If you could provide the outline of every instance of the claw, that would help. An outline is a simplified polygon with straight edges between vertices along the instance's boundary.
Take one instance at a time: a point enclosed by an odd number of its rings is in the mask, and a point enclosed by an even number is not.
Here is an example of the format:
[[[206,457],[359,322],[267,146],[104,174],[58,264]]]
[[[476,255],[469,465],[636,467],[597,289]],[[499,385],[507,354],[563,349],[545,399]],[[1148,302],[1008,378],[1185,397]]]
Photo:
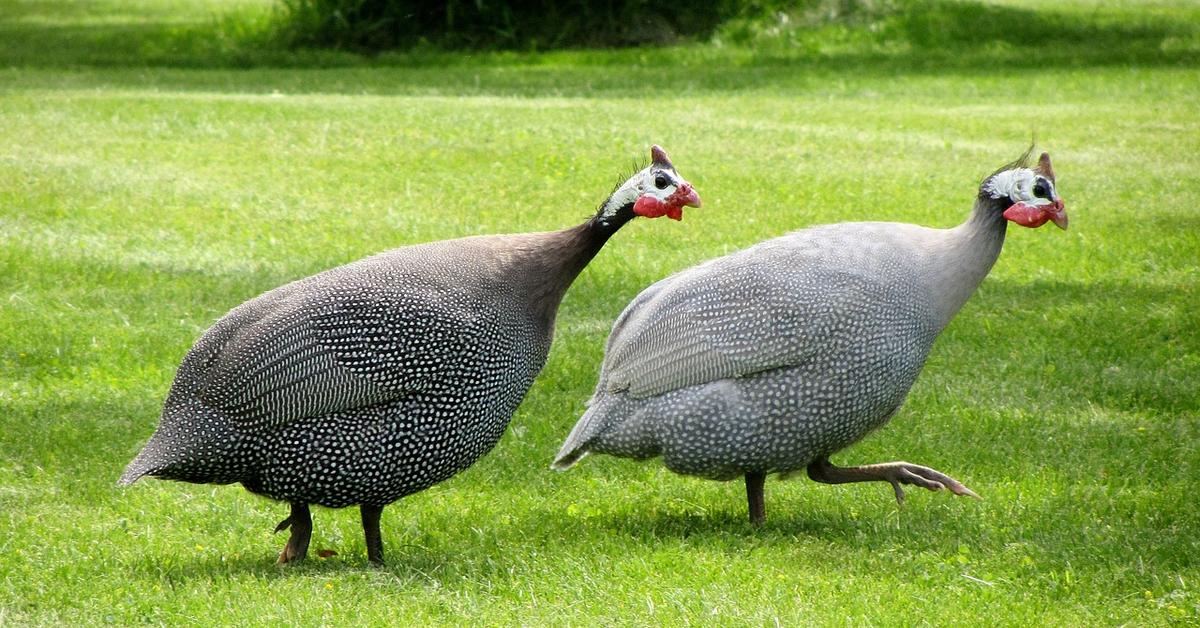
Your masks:
[[[970,489],[960,484],[950,487],[950,489],[955,495],[971,497],[977,500],[981,500],[981,497]]]
[[[956,480],[942,473],[930,468],[902,463],[893,468],[894,476],[888,478],[892,483],[896,491],[899,503],[903,503],[903,493],[899,484],[910,484],[922,487],[934,492],[944,488],[959,496],[969,496],[980,500],[978,495]]]
[[[275,533],[291,528],[291,534],[277,560],[277,566],[301,560],[306,557],[312,530],[311,515],[307,504],[299,504],[293,503],[290,515],[279,523],[275,529]]]
[[[947,489],[956,495],[980,499],[978,495],[954,479],[933,469],[905,462],[894,462],[856,467],[835,467],[826,458],[813,461],[807,468],[809,477],[816,481],[832,484],[871,481],[886,481],[892,485],[898,503],[902,505],[906,499],[902,484],[914,485],[933,491]]]
[[[283,565],[300,561],[306,557],[308,540],[307,539],[299,540],[291,537],[277,558],[276,565]]]

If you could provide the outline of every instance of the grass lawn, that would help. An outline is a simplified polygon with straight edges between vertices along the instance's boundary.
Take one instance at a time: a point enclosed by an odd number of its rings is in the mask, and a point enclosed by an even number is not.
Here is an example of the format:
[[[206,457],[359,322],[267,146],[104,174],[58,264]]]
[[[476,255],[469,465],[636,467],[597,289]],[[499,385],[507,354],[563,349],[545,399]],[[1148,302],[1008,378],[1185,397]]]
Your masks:
[[[870,20],[788,24],[724,32],[716,42],[653,50],[453,55],[416,53],[367,59],[333,52],[260,52],[250,43],[270,11],[266,0],[225,2],[0,0],[0,625],[108,623],[662,625],[1163,625],[1200,623],[1200,7],[1191,2],[923,2]],[[149,481],[118,490],[115,478],[151,433],[180,357],[209,324],[239,302],[277,285],[387,248],[471,234],[556,229],[582,221],[653,142],[663,144],[706,201],[682,221],[635,221],[614,238],[567,294],[550,360],[498,447],[470,470],[384,510],[385,569],[368,567],[356,510],[315,510],[313,547],[338,553],[281,569],[272,563],[285,538],[270,532],[288,509],[240,489]],[[675,476],[655,463],[596,457],[561,475],[547,467],[590,394],[610,323],[637,291],[673,271],[795,228],[831,221],[881,219],[950,227],[966,217],[979,179],[1024,151],[1032,135],[1053,156],[1072,229],[1014,229],[992,274],[941,338],[904,408],[889,425],[834,458],[841,465],[903,459],[939,468],[981,493],[982,502],[914,490],[901,508],[883,483],[833,487],[800,480],[767,484],[768,523],[756,530],[747,523],[743,486]]]

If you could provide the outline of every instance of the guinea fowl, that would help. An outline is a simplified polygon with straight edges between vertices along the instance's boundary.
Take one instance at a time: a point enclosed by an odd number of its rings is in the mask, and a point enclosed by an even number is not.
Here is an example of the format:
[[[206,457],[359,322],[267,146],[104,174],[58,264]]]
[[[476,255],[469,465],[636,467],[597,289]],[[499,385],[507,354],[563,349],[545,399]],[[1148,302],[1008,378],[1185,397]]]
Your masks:
[[[183,359],[166,400],[157,430],[118,481],[125,486],[145,476],[199,483],[241,483],[251,492],[291,503],[291,513],[275,530],[292,529],[279,563],[305,557],[311,534],[310,503],[336,508],[359,504],[369,560],[383,562],[379,518],[384,505],[448,478],[471,465],[495,445],[547,358],[559,302],[574,279],[616,231],[636,216],[682,218],[682,206],[700,207],[700,198],[657,145],[651,149],[651,163],[616,188],[587,222],[556,232],[471,237],[398,248],[276,288],[233,309],[206,331]]]
[[[763,482],[768,473],[790,474],[806,468],[810,479],[829,484],[883,480],[893,485],[898,502],[904,499],[903,484],[976,496],[958,481],[933,469],[901,461],[849,468],[833,466],[828,458],[886,422],[898,410],[922,368],[935,339],[986,276],[1000,253],[1009,221],[1035,228],[1050,220],[1065,230],[1067,219],[1047,153],[1030,169],[1027,154],[984,180],[969,219],[957,228],[935,229],[900,223],[867,222],[824,225],[795,232],[683,271],[654,284],[636,297],[613,325],[595,393],[551,466],[566,470],[589,451],[644,460],[659,455],[673,472],[720,480],[745,477],[751,522],[764,521]]]

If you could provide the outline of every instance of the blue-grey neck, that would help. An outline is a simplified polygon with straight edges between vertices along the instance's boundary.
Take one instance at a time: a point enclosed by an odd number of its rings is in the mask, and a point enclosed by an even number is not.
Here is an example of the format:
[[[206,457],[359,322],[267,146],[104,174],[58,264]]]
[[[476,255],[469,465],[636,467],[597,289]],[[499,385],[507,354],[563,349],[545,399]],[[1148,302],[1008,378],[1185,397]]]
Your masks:
[[[981,195],[976,201],[972,213],[965,222],[956,227],[944,231],[932,261],[934,266],[930,269],[935,285],[936,302],[940,324],[944,328],[980,285],[998,258],[1004,242],[1007,224],[1002,214],[1002,201]]]

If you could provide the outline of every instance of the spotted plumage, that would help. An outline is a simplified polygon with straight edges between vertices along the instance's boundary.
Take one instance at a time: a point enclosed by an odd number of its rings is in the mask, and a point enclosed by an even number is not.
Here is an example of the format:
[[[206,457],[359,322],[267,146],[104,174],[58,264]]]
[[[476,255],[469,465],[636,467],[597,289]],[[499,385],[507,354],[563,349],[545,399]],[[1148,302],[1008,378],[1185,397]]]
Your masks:
[[[122,475],[120,484],[130,484],[144,476],[203,483],[242,483],[249,491],[292,503],[292,513],[277,529],[293,528],[280,562],[304,557],[311,529],[309,503],[335,508],[360,504],[371,560],[383,559],[377,519],[383,506],[464,470],[494,446],[547,358],[558,304],[570,284],[614,232],[637,215],[678,217],[683,205],[699,206],[699,197],[678,174],[661,148],[654,147],[651,164],[616,189],[586,224],[556,232],[466,238],[399,248],[282,286],[234,308],[208,330],[185,356],[169,393],[155,434]]]
[[[828,463],[828,457],[883,424],[897,411],[922,368],[935,339],[986,276],[1002,248],[1009,212],[1020,205],[1022,225],[1052,219],[1065,228],[1066,215],[1054,190],[1049,157],[1044,155],[1035,172],[1018,162],[984,181],[972,215],[964,224],[950,230],[897,223],[847,223],[807,228],[696,266],[654,284],[634,299],[613,326],[595,393],[556,457],[554,468],[566,469],[590,451],[638,459],[660,456],[671,471],[719,480],[746,477],[752,521],[763,520],[761,482],[767,474],[808,470],[810,477],[830,483],[881,479],[893,483],[899,500],[903,482],[973,495],[965,486],[933,470],[902,462],[842,469]]]

